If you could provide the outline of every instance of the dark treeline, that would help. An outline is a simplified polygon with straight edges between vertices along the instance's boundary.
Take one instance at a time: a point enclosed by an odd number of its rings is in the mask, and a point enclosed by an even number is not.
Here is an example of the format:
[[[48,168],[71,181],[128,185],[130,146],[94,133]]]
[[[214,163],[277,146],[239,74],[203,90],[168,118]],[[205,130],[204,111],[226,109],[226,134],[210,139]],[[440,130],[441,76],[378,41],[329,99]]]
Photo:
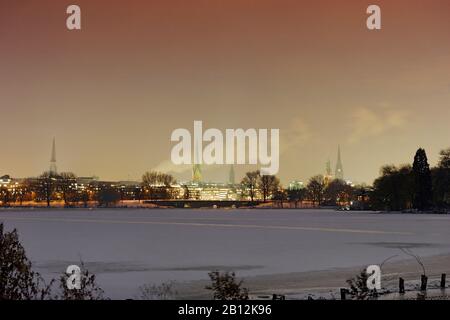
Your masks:
[[[419,148],[416,153],[411,163],[398,166],[390,165],[382,167],[380,175],[374,182],[372,187],[361,185],[353,185],[338,179],[328,179],[320,174],[310,178],[305,187],[282,189],[277,178],[264,179],[271,182],[265,189],[261,175],[256,171],[247,173],[241,184],[251,200],[256,199],[271,200],[279,203],[281,208],[285,200],[295,207],[302,206],[335,206],[353,209],[396,211],[446,212],[450,207],[450,149],[442,150],[436,167],[430,168],[425,149]]]
[[[257,201],[281,208],[315,207],[324,206],[343,207],[347,209],[398,211],[410,210],[425,211],[447,211],[450,207],[450,149],[441,151],[439,161],[436,167],[430,168],[425,150],[418,149],[411,163],[398,166],[390,165],[382,167],[380,174],[371,187],[364,185],[353,185],[348,182],[321,175],[312,176],[305,186],[300,185],[283,188],[277,176],[261,175],[259,171],[247,172],[239,184],[227,185],[236,195],[236,200],[246,200]],[[50,206],[55,200],[67,207],[76,206],[113,206],[123,200],[164,200],[177,199],[196,200],[201,199],[198,192],[199,188],[213,189],[216,187],[199,184],[195,185],[179,185],[172,175],[154,171],[143,173],[141,182],[127,184],[97,181],[82,182],[71,172],[56,174],[45,172],[36,178],[27,179],[15,184],[13,188],[0,186],[0,201],[3,206],[20,205],[24,202],[41,203]]]
[[[418,149],[412,165],[390,166],[386,166],[381,169],[381,176],[374,181],[373,190],[370,196],[370,202],[373,209],[380,210],[390,210],[394,211],[409,210],[428,211],[432,209],[439,210],[445,210],[450,208],[450,148],[440,152],[440,158],[436,167],[432,168],[429,166],[426,153],[424,149]]]
[[[65,172],[57,174],[50,172],[45,172],[36,178],[30,178],[10,187],[0,186],[0,201],[4,207],[12,204],[21,205],[25,202],[45,203],[49,208],[54,201],[62,202],[66,207],[96,205],[104,207],[112,206],[121,201],[128,200],[135,200],[172,199],[177,196],[177,191],[173,186],[177,181],[170,175],[152,171],[144,173],[141,183],[133,184],[122,184],[115,182],[98,181],[94,180],[88,182],[80,183],[77,176],[73,173],[69,172]]]
[[[317,175],[310,178],[306,186],[293,186],[286,188],[282,187],[279,179],[275,176],[262,176],[258,170],[246,173],[240,185],[243,191],[244,196],[247,196],[251,201],[258,200],[265,202],[269,201],[278,204],[278,207],[285,207],[285,203],[289,203],[289,207],[293,207],[297,208],[301,206],[306,207],[329,206],[351,206],[349,205],[367,206],[368,196],[369,189],[365,186],[353,186],[343,180],[337,179],[328,179],[322,175]]]

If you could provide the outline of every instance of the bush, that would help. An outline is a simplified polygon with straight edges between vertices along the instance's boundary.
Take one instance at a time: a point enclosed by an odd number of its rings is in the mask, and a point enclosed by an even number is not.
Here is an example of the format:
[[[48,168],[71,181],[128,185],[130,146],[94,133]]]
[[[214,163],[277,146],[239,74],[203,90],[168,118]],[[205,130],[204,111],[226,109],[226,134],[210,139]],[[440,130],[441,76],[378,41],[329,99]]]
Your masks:
[[[53,281],[47,286],[39,273],[32,271],[32,264],[27,257],[24,249],[19,240],[18,234],[16,229],[10,232],[5,232],[3,222],[0,225],[0,300],[38,300],[49,299],[51,288]]]
[[[95,280],[95,275],[90,273],[85,267],[84,263],[81,260],[80,264],[81,274],[80,289],[69,289],[67,285],[67,281],[69,278],[71,276],[65,273],[60,277],[60,289],[62,294],[59,298],[63,300],[105,300],[104,292],[97,284]]]
[[[206,289],[213,291],[213,296],[215,300],[248,300],[248,292],[249,292],[247,288],[241,288],[243,281],[237,282],[235,278],[235,272],[226,272],[222,273],[219,271],[213,271],[208,274],[211,280],[212,284],[211,286],[206,286]]]
[[[364,300],[372,298],[377,296],[377,291],[374,289],[372,290],[367,287],[367,283],[368,277],[366,270],[362,270],[359,274],[354,277],[354,278],[347,280],[347,284],[350,286],[349,293],[354,298],[358,300]]]
[[[10,232],[4,232],[4,226],[2,222],[0,225],[0,300],[36,300],[53,299],[76,300],[95,300],[104,299],[103,290],[99,288],[95,281],[95,275],[90,274],[88,270],[84,268],[84,263],[81,261],[81,287],[78,291],[77,289],[69,290],[66,285],[69,275],[64,273],[60,279],[61,296],[51,296],[51,289],[56,280],[52,280],[47,286],[39,273],[32,271],[32,264],[27,257],[24,249],[19,240],[18,234],[16,229]]]

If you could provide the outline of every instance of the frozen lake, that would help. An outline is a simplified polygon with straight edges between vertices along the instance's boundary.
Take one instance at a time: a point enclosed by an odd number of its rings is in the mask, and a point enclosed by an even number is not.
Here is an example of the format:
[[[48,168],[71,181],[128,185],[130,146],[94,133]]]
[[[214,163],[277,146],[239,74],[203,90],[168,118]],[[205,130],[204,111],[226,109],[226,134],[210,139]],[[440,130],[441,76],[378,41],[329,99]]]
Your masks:
[[[214,269],[234,270],[241,277],[329,269],[371,264],[379,264],[388,257],[399,254],[399,259],[407,257],[398,248],[409,248],[421,256],[430,256],[450,252],[450,215],[382,214],[354,212],[350,213],[327,210],[271,210],[257,209],[241,210],[139,209],[103,209],[37,210],[0,210],[0,222],[4,222],[7,230],[17,228],[28,255],[33,261],[38,270],[46,277],[57,277],[69,264],[78,264],[81,258],[90,270],[97,274],[98,281],[110,298],[132,298],[140,285],[171,280],[184,281],[207,279],[207,273]]]

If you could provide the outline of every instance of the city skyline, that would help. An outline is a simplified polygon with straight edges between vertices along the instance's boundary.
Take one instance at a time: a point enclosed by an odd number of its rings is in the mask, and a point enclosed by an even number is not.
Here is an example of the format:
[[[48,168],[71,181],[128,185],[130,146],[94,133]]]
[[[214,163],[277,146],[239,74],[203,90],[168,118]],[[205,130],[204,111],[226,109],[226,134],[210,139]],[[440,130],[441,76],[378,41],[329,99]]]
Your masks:
[[[191,166],[192,171],[190,180],[194,183],[211,182],[223,183],[236,184],[235,173],[235,167],[238,167],[242,165],[233,164],[215,165],[216,167],[220,166],[222,170],[227,170],[227,176],[219,181],[205,180],[202,175],[202,170],[211,166],[212,165],[205,165],[195,164]],[[325,170],[322,174],[325,176],[334,177],[341,180],[345,180],[341,158],[341,153],[340,146],[337,147],[336,168],[334,174],[328,167],[330,160],[326,162]],[[62,172],[71,172],[71,170],[64,170],[60,172],[58,170],[56,151],[56,139],[54,136],[51,146],[51,152],[48,170],[44,170],[40,173],[35,175],[36,177],[44,172],[48,172],[55,176]],[[129,181],[134,180],[136,181],[141,180],[142,176],[136,179],[130,179],[128,178]],[[252,167],[256,170],[259,169],[254,165],[246,165]],[[289,183],[298,182],[295,178],[294,180],[289,181]],[[120,179],[116,181],[128,181],[125,179]],[[12,177],[15,178],[31,178],[29,177],[23,177]],[[90,176],[100,178],[94,174]],[[177,174],[175,172],[175,178],[177,178]],[[168,174],[172,174],[171,172],[167,172]]]
[[[83,28],[79,31],[68,31],[65,26],[67,3],[45,0],[22,3],[0,4],[0,39],[2,43],[0,85],[4,90],[1,96],[2,127],[5,132],[15,132],[4,143],[0,171],[15,177],[36,176],[48,167],[49,142],[55,136],[58,142],[58,169],[86,176],[95,174],[106,180],[139,179],[144,171],[153,169],[190,177],[192,167],[176,167],[170,163],[170,133],[175,128],[188,126],[195,120],[202,120],[208,128],[280,128],[280,178],[285,185],[292,180],[306,180],[313,175],[323,174],[327,159],[335,159],[337,145],[341,146],[345,173],[351,180],[372,184],[382,165],[410,163],[418,147],[425,147],[431,166],[436,164],[439,151],[448,147],[450,86],[450,45],[448,41],[450,26],[450,3],[446,1],[377,1],[382,9],[382,31],[368,31],[365,25],[367,1],[347,1],[343,4],[335,1],[220,1],[208,3],[199,0],[162,2],[129,1],[126,7],[120,2],[110,2],[107,9],[98,1],[77,0],[82,10]],[[202,175],[213,180],[227,181],[228,170],[214,167],[202,169]],[[241,177],[251,166],[236,166],[236,177]]]
[[[228,184],[239,184],[240,180],[236,181],[235,176],[235,168],[246,166],[251,171],[258,170],[258,167],[254,165],[239,165],[235,164],[213,165],[205,165],[196,164],[185,166],[191,168],[190,178],[186,176],[181,176],[175,172],[163,172],[174,176],[175,179],[184,183],[209,183]],[[343,163],[341,157],[341,148],[338,144],[337,149],[335,172],[331,168],[331,162],[329,158],[324,164],[323,172],[317,173],[317,175],[323,176],[327,183],[334,179],[342,180],[353,185],[371,185],[372,183],[361,182],[353,180],[344,174]],[[4,172],[0,174],[6,176],[17,179],[23,179],[36,177],[43,173],[47,172],[55,176],[59,175],[62,172],[69,172],[74,173],[77,177],[77,174],[69,169],[67,170],[58,171],[58,167],[56,158],[56,138],[53,137],[51,147],[51,152],[48,171],[45,169],[41,172],[33,176],[13,176]],[[119,179],[103,179],[94,173],[89,175],[79,175],[80,177],[87,178],[91,177],[93,180],[116,181],[122,181],[137,182],[141,181],[143,176],[135,177],[130,177]],[[209,167],[219,167],[222,174],[226,171],[226,174],[215,180],[207,175],[205,180],[202,173],[205,168],[207,173]],[[307,179],[302,181],[294,178],[288,181],[281,181],[286,187],[300,183],[302,185],[314,177],[312,176]],[[148,171],[158,172],[152,168]],[[406,163],[399,165],[410,165]],[[245,173],[241,176],[244,177]]]

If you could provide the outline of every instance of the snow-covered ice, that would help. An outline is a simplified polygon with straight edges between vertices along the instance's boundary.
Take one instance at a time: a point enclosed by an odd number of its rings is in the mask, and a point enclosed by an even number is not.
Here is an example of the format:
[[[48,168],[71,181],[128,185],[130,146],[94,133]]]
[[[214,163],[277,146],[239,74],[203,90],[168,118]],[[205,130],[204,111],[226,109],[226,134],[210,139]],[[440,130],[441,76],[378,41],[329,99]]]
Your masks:
[[[46,278],[57,277],[69,264],[77,264],[82,258],[90,271],[96,273],[100,284],[105,290],[107,296],[114,298],[132,298],[140,285],[172,280],[183,281],[206,279],[208,272],[214,269],[234,270],[240,276],[264,275],[329,269],[369,264],[379,264],[386,258],[398,254],[400,258],[407,258],[398,248],[409,248],[420,256],[431,256],[450,252],[450,215],[388,214],[353,212],[341,212],[330,210],[281,210],[259,209],[215,210],[174,209],[71,209],[25,210],[0,210],[0,222],[4,221],[7,229],[17,228],[27,252],[37,268]]]

